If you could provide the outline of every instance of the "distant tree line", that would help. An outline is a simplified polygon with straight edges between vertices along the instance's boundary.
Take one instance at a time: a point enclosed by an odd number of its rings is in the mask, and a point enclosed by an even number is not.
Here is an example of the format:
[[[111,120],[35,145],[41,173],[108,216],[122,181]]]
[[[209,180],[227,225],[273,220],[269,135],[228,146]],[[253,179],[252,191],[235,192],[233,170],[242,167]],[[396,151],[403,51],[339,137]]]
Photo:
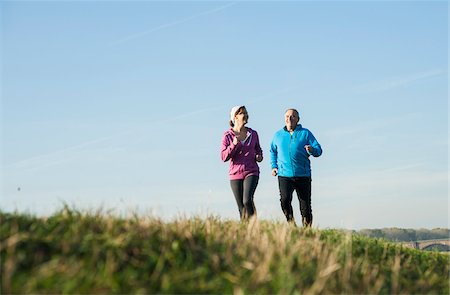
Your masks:
[[[443,239],[450,239],[450,229],[438,228],[430,230],[428,229],[413,229],[391,228],[384,228],[382,229],[363,229],[355,232],[365,236],[376,238],[382,238],[386,240],[397,242],[405,242],[426,240]]]

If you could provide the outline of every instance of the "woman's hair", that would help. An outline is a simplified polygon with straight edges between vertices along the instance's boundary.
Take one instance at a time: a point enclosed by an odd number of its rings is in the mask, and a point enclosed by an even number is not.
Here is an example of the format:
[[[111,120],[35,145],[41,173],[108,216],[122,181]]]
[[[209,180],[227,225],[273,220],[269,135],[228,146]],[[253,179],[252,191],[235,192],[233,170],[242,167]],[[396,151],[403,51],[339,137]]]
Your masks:
[[[237,110],[234,115],[233,117],[235,116],[245,109],[245,106],[243,106],[238,109]],[[230,126],[233,127],[234,127],[234,124],[232,120],[230,120],[229,123]]]

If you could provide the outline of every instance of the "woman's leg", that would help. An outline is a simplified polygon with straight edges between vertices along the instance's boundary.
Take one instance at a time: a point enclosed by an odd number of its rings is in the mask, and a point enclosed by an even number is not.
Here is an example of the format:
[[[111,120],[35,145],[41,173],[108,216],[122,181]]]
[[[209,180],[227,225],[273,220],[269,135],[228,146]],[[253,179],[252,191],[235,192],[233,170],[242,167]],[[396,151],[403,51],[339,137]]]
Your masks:
[[[243,186],[244,180],[230,180],[230,185],[238,206],[240,217],[242,219],[243,219],[244,213],[243,194]]]
[[[254,215],[256,210],[254,203],[254,194],[259,180],[259,176],[253,175],[252,175],[245,178],[243,184],[243,203],[245,210],[246,216],[243,217],[248,218]]]

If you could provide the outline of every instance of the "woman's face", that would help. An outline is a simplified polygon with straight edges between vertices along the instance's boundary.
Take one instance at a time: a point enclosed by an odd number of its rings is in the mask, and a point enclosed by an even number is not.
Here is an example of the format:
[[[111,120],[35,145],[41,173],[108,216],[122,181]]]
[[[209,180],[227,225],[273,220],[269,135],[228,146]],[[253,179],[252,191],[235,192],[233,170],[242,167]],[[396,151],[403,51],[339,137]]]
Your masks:
[[[235,116],[235,121],[236,123],[240,123],[242,125],[246,124],[248,121],[248,116],[249,118],[246,108],[242,108]]]

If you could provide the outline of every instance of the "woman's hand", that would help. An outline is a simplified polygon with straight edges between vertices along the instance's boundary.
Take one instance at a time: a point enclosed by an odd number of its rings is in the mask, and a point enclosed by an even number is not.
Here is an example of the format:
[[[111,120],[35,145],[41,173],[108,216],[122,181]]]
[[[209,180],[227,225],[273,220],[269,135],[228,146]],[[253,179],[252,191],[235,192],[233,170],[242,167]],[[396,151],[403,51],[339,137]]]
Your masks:
[[[259,162],[261,162],[263,159],[262,155],[258,155],[257,153],[256,157],[256,161]]]
[[[238,139],[236,135],[233,139],[233,144],[236,145],[238,144]]]

